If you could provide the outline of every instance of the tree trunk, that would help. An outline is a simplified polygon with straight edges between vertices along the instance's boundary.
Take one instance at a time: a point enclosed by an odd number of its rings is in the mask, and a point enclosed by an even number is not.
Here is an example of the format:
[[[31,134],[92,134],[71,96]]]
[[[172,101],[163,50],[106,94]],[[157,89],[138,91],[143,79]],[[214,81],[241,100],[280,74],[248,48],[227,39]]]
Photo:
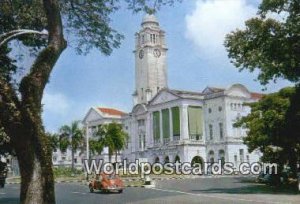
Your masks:
[[[39,153],[34,151],[23,156],[23,159],[18,159],[19,163],[20,171],[22,180],[21,181],[21,189],[20,202],[22,203],[29,204],[55,203],[54,180],[52,166],[51,153],[41,152]],[[34,161],[30,161],[31,165],[28,165],[28,160],[32,159],[27,157],[30,154]]]
[[[72,160],[71,165],[72,173],[74,173],[74,149],[72,146],[71,153],[71,158]]]

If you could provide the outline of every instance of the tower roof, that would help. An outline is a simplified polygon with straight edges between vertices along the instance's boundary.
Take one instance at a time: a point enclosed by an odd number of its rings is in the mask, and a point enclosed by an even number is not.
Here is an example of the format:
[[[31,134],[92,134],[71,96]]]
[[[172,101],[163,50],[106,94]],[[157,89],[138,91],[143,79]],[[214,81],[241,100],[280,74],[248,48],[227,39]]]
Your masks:
[[[159,24],[157,18],[152,14],[146,14],[143,19],[142,24],[142,25],[146,23],[154,23],[158,25]]]

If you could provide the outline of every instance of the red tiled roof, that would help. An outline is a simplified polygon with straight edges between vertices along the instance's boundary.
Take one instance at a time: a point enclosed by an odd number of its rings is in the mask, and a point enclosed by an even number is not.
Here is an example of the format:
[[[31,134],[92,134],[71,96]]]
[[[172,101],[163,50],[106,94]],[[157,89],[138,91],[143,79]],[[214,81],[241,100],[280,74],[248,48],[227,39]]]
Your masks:
[[[111,115],[121,116],[126,114],[126,113],[116,109],[108,108],[102,108],[98,107],[97,109],[103,113]]]
[[[258,93],[252,92],[251,94],[251,98],[254,99],[258,99],[258,100],[262,98],[265,94]]]

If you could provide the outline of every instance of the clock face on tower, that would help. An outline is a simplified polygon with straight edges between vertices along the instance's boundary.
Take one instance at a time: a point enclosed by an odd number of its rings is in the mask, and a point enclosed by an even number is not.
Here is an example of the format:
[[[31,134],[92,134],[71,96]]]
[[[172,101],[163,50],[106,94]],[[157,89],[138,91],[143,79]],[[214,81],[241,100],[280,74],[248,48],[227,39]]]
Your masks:
[[[153,55],[158,58],[159,57],[161,56],[161,51],[160,50],[156,48],[155,50],[154,48]]]
[[[142,59],[144,55],[144,51],[142,50],[140,50],[139,53],[139,58]]]

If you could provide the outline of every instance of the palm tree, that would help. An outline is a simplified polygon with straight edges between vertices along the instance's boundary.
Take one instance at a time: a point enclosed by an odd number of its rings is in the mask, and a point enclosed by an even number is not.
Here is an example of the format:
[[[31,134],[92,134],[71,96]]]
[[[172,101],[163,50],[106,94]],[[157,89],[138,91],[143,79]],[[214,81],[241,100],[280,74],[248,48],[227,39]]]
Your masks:
[[[81,147],[83,146],[84,140],[83,132],[81,128],[79,126],[80,122],[78,121],[73,121],[71,124],[71,126],[65,125],[60,128],[60,133],[62,137],[63,138],[68,138],[68,142],[69,141],[66,146],[71,148],[72,162],[72,171],[74,171],[74,155],[77,150]],[[64,141],[63,139],[61,140]]]
[[[46,135],[48,136],[49,142],[49,146],[51,147],[52,151],[56,151],[59,147],[60,149],[60,142],[59,138],[60,139],[59,135],[54,133],[54,134],[47,132]]]
[[[101,125],[98,130],[96,134],[98,138],[98,142],[102,144],[102,147],[108,147],[109,161],[110,163],[111,161],[112,156],[115,152],[115,161],[117,161],[117,155],[119,151],[125,147],[126,141],[128,137],[127,133],[123,131],[122,126],[119,124],[113,122],[113,123]]]

